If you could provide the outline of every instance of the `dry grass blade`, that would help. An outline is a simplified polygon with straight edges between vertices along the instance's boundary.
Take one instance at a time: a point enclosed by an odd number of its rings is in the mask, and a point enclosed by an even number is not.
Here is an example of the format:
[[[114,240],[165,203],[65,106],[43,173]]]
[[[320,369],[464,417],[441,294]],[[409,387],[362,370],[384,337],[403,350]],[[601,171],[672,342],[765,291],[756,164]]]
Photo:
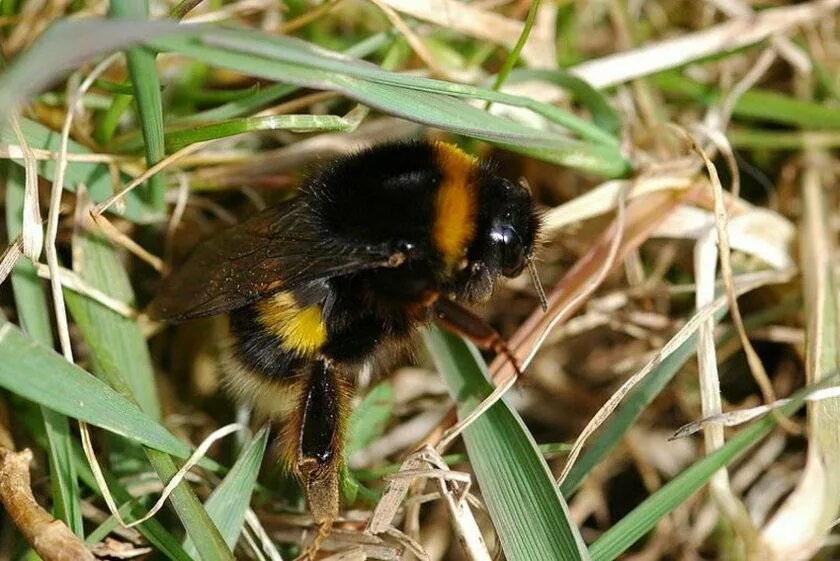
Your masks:
[[[22,248],[23,244],[22,240],[19,236],[5,249],[0,259],[0,284],[5,281],[8,276],[14,268],[18,260],[23,254]]]
[[[23,228],[22,235],[23,253],[31,260],[37,263],[43,250],[44,238],[43,224],[41,214],[38,187],[38,175],[36,158],[21,129],[17,115],[12,115],[9,120],[12,128],[17,138],[24,159],[25,179],[25,195],[23,213]]]
[[[622,385],[596,413],[578,437],[568,458],[565,466],[558,479],[558,484],[562,484],[589,436],[594,433],[607,417],[614,411],[625,395],[657,365],[673,352],[695,332],[697,331],[702,323],[710,318],[727,304],[727,297],[720,297],[696,312],[688,322],[637,372],[626,381]],[[793,276],[794,270],[778,272],[766,272],[746,274],[736,279],[736,286],[739,293],[743,293],[768,284],[787,282]]]
[[[113,297],[96,288],[91,286],[87,283],[73,271],[59,266],[58,274],[59,280],[62,286],[80,294],[84,295],[114,311],[126,317],[137,317],[139,312],[127,303]],[[47,265],[38,263],[37,268],[38,276],[48,280],[52,278],[52,273]]]
[[[770,403],[776,400],[776,395],[762,362],[748,338],[733,286],[733,275],[731,261],[731,249],[727,229],[728,215],[723,196],[723,189],[716,168],[705,150],[697,143],[695,139],[679,127],[673,127],[689,141],[691,148],[699,154],[705,163],[714,194],[714,204],[716,243],[719,248],[721,269],[727,295],[729,299],[730,311],[747,358],[753,377],[761,389],[765,402]],[[715,269],[714,264],[717,259],[717,251],[712,245],[710,249],[715,251],[712,261],[711,272],[713,281]],[[704,263],[703,270],[709,271],[708,263]],[[707,414],[718,413],[714,411]],[[736,171],[734,177],[738,176]]]
[[[386,4],[398,11],[469,36],[487,40],[513,49],[522,32],[523,26],[522,22],[510,19],[491,11],[482,9],[476,6],[451,0],[383,0]],[[556,66],[554,43],[554,29],[551,14],[556,12],[556,8],[546,4],[543,9],[548,17],[539,17],[530,41],[522,51],[522,56],[531,66],[552,68]]]
[[[112,516],[125,528],[132,528],[139,525],[155,516],[164,506],[168,498],[185,479],[190,470],[198,464],[206,455],[211,446],[220,439],[234,432],[247,429],[239,424],[228,424],[214,431],[204,439],[177,472],[165,485],[158,500],[146,514],[130,522],[124,520],[116,503],[110,492],[100,465],[93,452],[93,448],[88,431],[82,431],[82,437],[83,447],[92,471]]]
[[[689,423],[679,428],[670,439],[674,440],[692,435],[712,424],[717,424],[727,427],[738,426],[760,417],[775,409],[782,407],[792,400],[784,398],[769,405],[762,405],[750,408],[730,411]],[[840,397],[840,387],[836,387],[812,391],[805,399],[809,402],[816,402]]]
[[[697,359],[702,411],[704,416],[719,415],[722,410],[722,402],[714,334],[715,321],[709,316],[701,322],[698,329]],[[707,308],[714,300],[718,254],[716,242],[724,246],[723,237],[716,234],[726,229],[726,217],[716,213],[715,220],[716,229],[711,229],[695,244],[694,263],[697,289],[695,295],[696,311]],[[738,534],[746,543],[748,551],[754,554],[761,548],[757,530],[750,519],[746,509],[731,489],[728,472],[724,467],[716,472],[710,480],[710,491],[721,511],[734,526]],[[711,453],[724,446],[725,442],[723,426],[712,424],[704,427],[705,447],[707,453]],[[737,302],[734,294],[729,288],[733,283],[731,275],[726,281],[728,286],[726,298],[733,316],[732,301]],[[712,183],[717,179],[714,174]]]
[[[767,37],[785,33],[797,26],[817,22],[834,12],[840,7],[840,0],[820,0],[796,5],[765,9],[753,16],[735,19],[700,31],[661,41],[631,50],[610,55],[573,66],[570,71],[596,88],[606,88],[668,69],[682,66],[695,60],[733,50],[762,41]],[[565,91],[545,84],[533,85],[523,84],[507,86],[504,91],[534,96],[542,101],[551,102],[565,98]]]
[[[386,1],[380,0],[369,0],[382,11],[393,25],[403,36],[414,52],[432,72],[434,74],[441,77],[447,77],[448,73],[438,65],[433,56],[426,47],[418,36]]]
[[[811,404],[808,419],[810,439],[808,445],[807,462],[796,488],[765,527],[761,533],[775,555],[792,559],[806,559],[818,552],[840,508],[840,445],[836,423],[840,399],[834,398]],[[803,196],[805,207],[802,236],[802,263],[807,324],[806,374],[808,385],[823,383],[840,365],[840,285],[836,265],[836,250],[825,212],[833,206],[827,202],[837,195],[821,185],[820,170],[824,162],[819,153],[810,152],[802,179]]]

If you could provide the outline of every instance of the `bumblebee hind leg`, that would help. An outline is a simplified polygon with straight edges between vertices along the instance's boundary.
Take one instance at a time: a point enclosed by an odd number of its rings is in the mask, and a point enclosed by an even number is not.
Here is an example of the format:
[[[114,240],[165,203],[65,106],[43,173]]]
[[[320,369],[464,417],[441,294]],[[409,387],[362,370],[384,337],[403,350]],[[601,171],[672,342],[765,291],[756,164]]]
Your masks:
[[[340,476],[343,460],[343,443],[351,386],[348,380],[332,362],[322,359],[292,360],[282,376],[271,376],[245,364],[231,353],[224,360],[225,381],[228,391],[242,401],[253,405],[258,416],[268,418],[278,429],[276,451],[286,471],[295,475],[301,483],[318,532],[305,555],[312,559],[320,545],[329,534],[333,523],[338,516],[340,504],[339,495]]]
[[[333,364],[327,360],[319,359],[307,366],[306,378],[299,404],[285,424],[281,436],[281,445],[283,457],[288,469],[298,477],[303,485],[310,511],[319,532],[307,551],[307,556],[312,559],[324,539],[329,535],[333,523],[338,516],[340,503],[339,493],[340,473],[343,461],[343,443],[350,393],[349,383]]]

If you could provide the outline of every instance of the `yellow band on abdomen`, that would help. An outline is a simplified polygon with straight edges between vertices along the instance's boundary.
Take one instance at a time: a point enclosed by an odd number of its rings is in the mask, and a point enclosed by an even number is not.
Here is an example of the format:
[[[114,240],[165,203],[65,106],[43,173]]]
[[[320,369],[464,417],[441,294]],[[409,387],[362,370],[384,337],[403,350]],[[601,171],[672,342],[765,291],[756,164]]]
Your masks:
[[[261,302],[257,306],[260,322],[281,340],[283,348],[302,356],[310,356],[315,354],[326,341],[327,330],[321,315],[321,307],[317,305],[302,307],[298,306],[292,294],[284,291],[280,292]]]

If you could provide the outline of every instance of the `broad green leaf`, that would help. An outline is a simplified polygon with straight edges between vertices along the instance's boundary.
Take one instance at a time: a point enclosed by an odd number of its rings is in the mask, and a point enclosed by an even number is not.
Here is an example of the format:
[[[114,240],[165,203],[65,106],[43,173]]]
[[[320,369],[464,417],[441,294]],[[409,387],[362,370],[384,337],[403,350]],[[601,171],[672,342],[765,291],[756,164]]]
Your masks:
[[[469,458],[489,513],[508,561],[559,560],[589,559],[585,545],[569,514],[568,507],[559,492],[542,454],[519,416],[503,401],[499,401],[466,429],[463,435]],[[440,373],[458,404],[459,418],[470,412],[493,390],[486,376],[486,368],[477,349],[454,336],[434,327],[423,332],[424,340]]]
[[[269,431],[263,428],[243,450],[236,462],[221,482],[213,491],[204,505],[207,512],[221,533],[229,548],[233,550],[242,531],[246,513],[249,507],[268,440]],[[196,550],[190,539],[186,541],[185,550],[192,555]]]
[[[64,520],[75,534],[82,536],[84,529],[83,525],[77,476],[72,456],[70,428],[67,417],[40,405],[42,426],[37,429],[43,431],[50,469],[50,478],[55,516]],[[11,280],[17,314],[22,328],[31,338],[50,348],[54,343],[44,287],[33,265],[26,259],[20,259],[11,275]],[[8,175],[6,183],[6,221],[9,240],[15,238],[22,230],[24,187],[24,173],[21,167],[6,164]]]
[[[67,361],[52,349],[35,341],[9,322],[1,321],[0,326],[0,386],[10,391],[55,411],[105,429],[150,447],[184,458],[189,456],[190,448],[132,403],[99,379]]]

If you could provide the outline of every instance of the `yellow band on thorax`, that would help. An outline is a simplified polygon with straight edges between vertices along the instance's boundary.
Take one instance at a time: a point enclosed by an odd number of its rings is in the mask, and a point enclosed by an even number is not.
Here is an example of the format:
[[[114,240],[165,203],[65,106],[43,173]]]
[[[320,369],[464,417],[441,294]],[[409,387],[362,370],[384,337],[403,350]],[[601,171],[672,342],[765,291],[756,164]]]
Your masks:
[[[463,257],[475,233],[477,204],[477,189],[474,183],[478,162],[475,157],[464,152],[452,144],[437,141],[434,146],[439,167],[442,174],[442,179],[436,193],[432,226],[432,239],[447,265],[454,268]]]

